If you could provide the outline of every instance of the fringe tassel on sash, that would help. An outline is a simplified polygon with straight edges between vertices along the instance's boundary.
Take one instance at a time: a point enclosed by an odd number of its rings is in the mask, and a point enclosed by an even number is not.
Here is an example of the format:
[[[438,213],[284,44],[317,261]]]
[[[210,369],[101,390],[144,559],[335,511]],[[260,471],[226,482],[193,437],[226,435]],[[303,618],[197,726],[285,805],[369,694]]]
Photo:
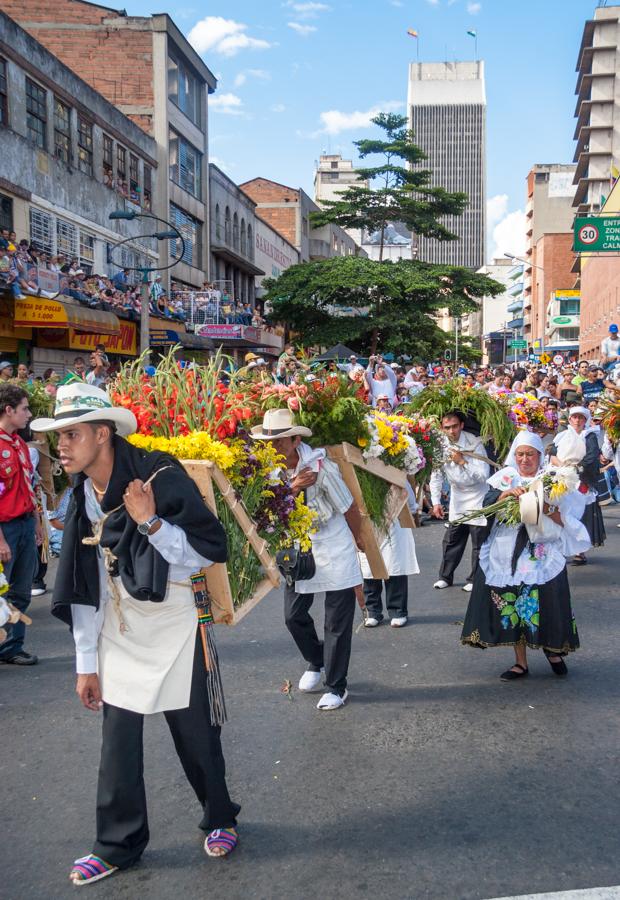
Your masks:
[[[190,577],[193,592],[198,614],[198,624],[204,655],[206,674],[206,683],[210,709],[211,724],[215,726],[222,726],[227,720],[227,716],[221,675],[217,650],[215,642],[213,617],[211,611],[211,603],[206,586],[206,579],[204,573],[200,572]]]

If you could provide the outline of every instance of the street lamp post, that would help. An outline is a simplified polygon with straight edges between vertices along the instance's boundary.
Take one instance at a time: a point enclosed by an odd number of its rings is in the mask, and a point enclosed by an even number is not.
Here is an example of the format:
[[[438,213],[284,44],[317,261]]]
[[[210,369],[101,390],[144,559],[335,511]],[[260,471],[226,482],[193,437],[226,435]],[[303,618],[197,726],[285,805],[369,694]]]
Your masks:
[[[128,243],[135,241],[136,237],[132,236],[116,243],[109,252],[109,258],[112,263],[120,268],[141,272],[141,304],[140,327],[140,354],[147,352],[150,346],[149,317],[149,300],[148,295],[149,273],[157,271],[164,271],[172,268],[183,258],[185,251],[185,241],[180,231],[172,224],[149,213],[141,213],[125,210],[115,210],[109,214],[109,220],[124,220],[131,221],[138,218],[150,219],[164,224],[168,229],[139,236],[145,238],[154,238],[159,241],[170,240],[181,240],[181,251],[168,266],[139,267],[123,266],[114,260],[113,255],[118,248]]]

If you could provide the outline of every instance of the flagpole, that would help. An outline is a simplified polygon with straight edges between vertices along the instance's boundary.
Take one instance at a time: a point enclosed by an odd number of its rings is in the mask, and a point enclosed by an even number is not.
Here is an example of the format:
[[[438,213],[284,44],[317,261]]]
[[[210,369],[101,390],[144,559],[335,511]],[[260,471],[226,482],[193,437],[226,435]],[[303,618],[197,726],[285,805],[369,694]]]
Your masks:
[[[475,61],[478,61],[478,48],[477,33],[476,31],[475,42]]]

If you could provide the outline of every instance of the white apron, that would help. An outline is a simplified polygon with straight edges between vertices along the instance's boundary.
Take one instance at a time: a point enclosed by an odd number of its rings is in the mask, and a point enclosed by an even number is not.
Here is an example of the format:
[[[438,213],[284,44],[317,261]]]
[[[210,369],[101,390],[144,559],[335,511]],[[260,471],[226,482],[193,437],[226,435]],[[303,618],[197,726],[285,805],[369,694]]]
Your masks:
[[[197,625],[197,614],[192,590],[189,583],[169,582],[166,596],[163,602],[140,601],[130,596],[123,586],[120,578],[114,578],[120,592],[120,609],[127,629],[121,632],[119,617],[112,595],[105,604],[104,619],[98,646],[98,671],[103,699],[106,703],[141,714],[149,714],[189,707]]]
[[[411,529],[402,527],[396,519],[391,525],[386,535],[380,545],[380,550],[388,572],[388,576],[414,575],[420,572],[416,554],[414,537]],[[366,555],[359,552],[359,558],[364,579],[372,579],[373,577]]]
[[[312,550],[316,565],[316,572],[312,579],[296,581],[295,591],[304,594],[341,590],[362,584],[362,578],[355,543],[351,532],[343,514],[336,513],[312,536]]]

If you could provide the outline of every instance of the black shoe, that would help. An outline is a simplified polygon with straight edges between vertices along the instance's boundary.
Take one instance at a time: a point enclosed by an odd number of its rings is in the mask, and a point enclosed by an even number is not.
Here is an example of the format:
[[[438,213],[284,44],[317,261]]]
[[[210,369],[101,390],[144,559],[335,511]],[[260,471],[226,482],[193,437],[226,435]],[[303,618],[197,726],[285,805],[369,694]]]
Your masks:
[[[525,677],[529,674],[529,669],[524,667],[519,664],[515,663],[513,667],[501,674],[500,679],[506,681],[510,681],[518,679]],[[517,668],[521,670],[520,672],[516,672],[512,671],[513,668]]]
[[[565,677],[568,673],[568,669],[563,659],[560,657],[559,661],[554,662],[550,658],[550,656],[559,656],[559,654],[550,654],[545,651],[545,654],[552,669],[555,675],[559,677]]]
[[[21,651],[10,657],[0,657],[0,664],[10,664],[22,666],[30,666],[38,664],[38,658],[35,654],[30,654],[25,651]]]

